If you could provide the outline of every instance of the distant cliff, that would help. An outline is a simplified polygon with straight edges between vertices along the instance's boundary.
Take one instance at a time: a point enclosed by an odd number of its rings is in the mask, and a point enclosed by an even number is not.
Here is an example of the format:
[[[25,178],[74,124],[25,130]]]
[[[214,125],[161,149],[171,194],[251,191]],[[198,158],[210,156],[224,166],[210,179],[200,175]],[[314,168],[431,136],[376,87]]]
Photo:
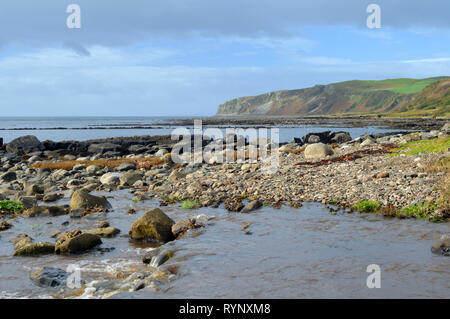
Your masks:
[[[303,89],[278,91],[250,97],[241,97],[227,102],[219,106],[217,115],[321,115],[351,113],[375,113],[408,111],[416,107],[425,107],[429,98],[436,97],[435,103],[439,104],[439,100],[443,95],[448,97],[450,77],[437,77],[424,79],[393,79],[378,81],[349,81],[311,87]],[[438,95],[434,94],[435,90],[441,90]],[[444,85],[438,84],[442,82]]]

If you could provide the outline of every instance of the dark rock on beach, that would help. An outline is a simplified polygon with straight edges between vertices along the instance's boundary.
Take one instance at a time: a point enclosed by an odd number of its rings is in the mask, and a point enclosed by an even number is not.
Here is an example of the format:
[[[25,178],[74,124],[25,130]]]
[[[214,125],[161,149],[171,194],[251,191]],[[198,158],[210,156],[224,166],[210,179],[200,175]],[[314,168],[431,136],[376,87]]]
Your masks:
[[[175,224],[173,220],[163,213],[163,211],[158,208],[154,208],[146,213],[133,223],[129,232],[130,238],[137,240],[147,240],[161,242],[167,242],[173,240],[174,238],[171,228]]]

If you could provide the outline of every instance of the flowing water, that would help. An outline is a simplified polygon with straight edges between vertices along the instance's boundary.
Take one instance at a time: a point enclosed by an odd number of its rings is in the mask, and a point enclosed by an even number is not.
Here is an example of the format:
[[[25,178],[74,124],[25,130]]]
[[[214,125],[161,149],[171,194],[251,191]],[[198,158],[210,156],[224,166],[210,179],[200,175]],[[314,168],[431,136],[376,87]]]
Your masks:
[[[202,208],[195,210],[183,210],[177,205],[162,208],[174,220],[195,217],[201,214],[216,218],[208,220],[206,227],[194,230],[187,236],[163,246],[174,251],[174,256],[165,265],[177,265],[179,272],[168,281],[138,291],[116,294],[114,298],[355,298],[450,298],[450,258],[435,255],[430,252],[431,245],[442,236],[450,233],[450,225],[429,223],[425,221],[390,219],[368,214],[338,212],[335,216],[321,205],[307,202],[301,209],[283,207],[279,209],[264,207],[250,214],[229,213],[222,208]],[[94,216],[71,220],[68,216],[53,217],[17,218],[12,222],[15,227],[0,233],[0,298],[35,298],[74,297],[74,293],[67,289],[42,288],[35,285],[29,278],[30,273],[45,265],[66,269],[69,264],[77,264],[81,269],[81,277],[85,282],[115,278],[119,272],[142,272],[149,269],[141,260],[143,255],[155,248],[150,245],[130,242],[127,233],[133,221],[148,209],[159,206],[157,201],[132,202],[133,195],[124,190],[110,193],[96,193],[108,196],[115,209],[104,216]],[[100,248],[116,248],[111,251],[95,249],[84,254],[71,256],[12,257],[14,245],[8,241],[19,233],[27,233],[37,241],[55,241],[49,236],[52,231],[79,228],[92,228],[99,219],[107,219],[111,225],[120,229],[122,233],[111,239],[104,239]],[[369,264],[378,264],[381,269],[381,288],[367,289],[366,279],[370,275],[366,270]],[[131,207],[137,208],[138,214],[128,215],[125,211]],[[60,200],[60,204],[69,203],[67,198]],[[93,296],[102,297],[98,290]],[[69,225],[61,226],[65,221],[70,221]]]

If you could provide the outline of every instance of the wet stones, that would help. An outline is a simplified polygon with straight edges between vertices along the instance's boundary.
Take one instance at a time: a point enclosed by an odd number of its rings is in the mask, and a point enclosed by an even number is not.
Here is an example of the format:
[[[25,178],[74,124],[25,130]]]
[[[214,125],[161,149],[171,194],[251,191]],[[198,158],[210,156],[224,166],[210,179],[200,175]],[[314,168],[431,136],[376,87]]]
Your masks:
[[[442,239],[434,244],[431,248],[431,251],[435,254],[450,257],[450,237],[449,237]]]
[[[237,212],[241,211],[244,207],[244,204],[243,204],[241,199],[231,198],[229,198],[225,200],[224,205],[225,209],[232,212]]]
[[[198,224],[196,224],[196,219],[194,218],[192,219],[187,219],[181,220],[177,222],[173,225],[171,229],[174,236],[177,237],[184,233],[185,232],[190,229],[194,229],[202,226]]]
[[[135,170],[136,168],[136,166],[134,164],[130,163],[124,163],[120,164],[117,168],[116,166],[115,170],[121,172],[132,170]]]
[[[114,237],[115,236],[120,233],[120,230],[116,228],[112,227],[101,227],[103,228],[99,228],[83,231],[83,233],[87,233],[97,235],[101,237],[108,238]]]
[[[252,201],[243,207],[241,211],[239,212],[244,213],[248,213],[252,211],[256,210],[261,207],[262,207],[263,203],[257,200],[253,200],[255,201]]]
[[[73,210],[82,209],[97,208],[99,207],[105,209],[111,209],[112,207],[105,197],[100,197],[89,194],[86,190],[82,189],[83,190],[76,190],[72,195],[70,203],[70,209]]]
[[[46,202],[53,202],[58,200],[64,197],[64,194],[60,193],[51,193],[43,196],[43,201]]]
[[[14,256],[34,256],[46,254],[53,254],[55,250],[55,244],[48,242],[35,242],[37,243],[30,242],[26,242],[28,243],[23,242],[23,244],[17,245],[16,243],[16,248],[14,254]]]
[[[103,154],[109,152],[116,152],[120,150],[120,145],[111,143],[99,143],[97,144],[91,144],[88,148],[88,152],[94,154]]]
[[[38,194],[44,194],[44,188],[40,185],[36,184],[32,184],[27,187],[26,186],[25,192],[26,196],[34,196]]]
[[[174,238],[171,228],[175,224],[174,221],[164,214],[162,210],[158,208],[155,208],[147,212],[132,224],[129,234],[132,239],[139,240],[145,240],[161,242],[167,242],[173,240]]]
[[[22,204],[26,210],[27,209],[37,206],[37,198],[34,196],[18,196],[18,197],[14,199]]]
[[[56,287],[65,285],[68,277],[68,273],[61,269],[53,267],[43,267],[38,270],[30,275],[30,279],[37,285],[41,287]]]
[[[150,261],[149,265],[156,268],[160,266],[173,257],[173,252],[169,250],[164,250],[156,256],[152,257],[151,261]]]
[[[23,215],[24,215],[28,217],[34,217],[43,215],[52,216],[58,216],[65,215],[69,213],[69,207],[61,206],[35,206],[24,211]]]
[[[17,175],[16,172],[12,171],[10,171],[5,173],[4,173],[0,175],[0,182],[3,183],[8,183],[16,180],[17,179]]]
[[[9,229],[13,226],[12,225],[5,221],[1,221],[3,222],[0,222],[0,231],[4,231]]]

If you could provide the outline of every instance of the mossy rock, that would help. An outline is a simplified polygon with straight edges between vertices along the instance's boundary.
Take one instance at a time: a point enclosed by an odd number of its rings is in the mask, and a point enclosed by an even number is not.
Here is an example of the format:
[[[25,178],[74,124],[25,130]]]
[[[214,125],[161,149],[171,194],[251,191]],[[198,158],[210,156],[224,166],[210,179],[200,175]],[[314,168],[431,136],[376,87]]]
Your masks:
[[[54,253],[55,249],[55,244],[47,242],[41,242],[33,243],[29,242],[18,246],[15,252],[14,251],[14,256],[34,256],[46,254],[50,254]]]
[[[172,226],[176,223],[158,208],[154,208],[146,213],[134,222],[129,232],[130,238],[137,240],[145,240],[161,242],[167,242],[173,240],[174,236],[171,230]]]

